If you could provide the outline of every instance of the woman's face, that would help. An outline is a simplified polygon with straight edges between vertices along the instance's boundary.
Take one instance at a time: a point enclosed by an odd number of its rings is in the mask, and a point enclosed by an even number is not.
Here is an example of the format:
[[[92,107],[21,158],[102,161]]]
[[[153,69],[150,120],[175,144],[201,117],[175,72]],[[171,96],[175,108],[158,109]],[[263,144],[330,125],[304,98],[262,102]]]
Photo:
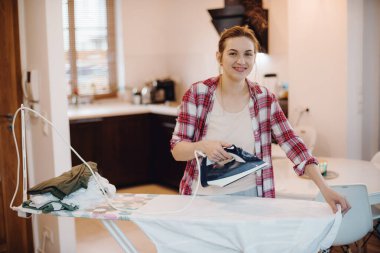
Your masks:
[[[217,57],[223,69],[223,75],[235,81],[240,81],[244,79],[248,76],[252,69],[255,62],[255,57],[254,44],[249,38],[245,37],[235,37],[233,38],[228,38],[225,42],[225,48],[222,54],[218,52]]]

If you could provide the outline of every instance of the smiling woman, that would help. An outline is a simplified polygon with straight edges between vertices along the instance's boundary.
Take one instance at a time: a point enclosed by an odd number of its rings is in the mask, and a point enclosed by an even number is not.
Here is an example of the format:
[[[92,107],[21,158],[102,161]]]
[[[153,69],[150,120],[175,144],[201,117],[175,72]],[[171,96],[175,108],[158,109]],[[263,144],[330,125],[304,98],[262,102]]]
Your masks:
[[[64,39],[66,66],[66,74],[69,93],[77,95],[92,95],[96,97],[112,96],[116,95],[117,86],[116,81],[115,53],[114,0],[63,0],[63,17]]]
[[[194,152],[202,153],[213,162],[221,162],[232,157],[224,150],[233,144],[265,161],[269,165],[254,173],[250,174],[224,187],[200,187],[199,191],[200,195],[212,195],[225,194],[266,197],[275,197],[275,190],[272,165],[271,142],[272,137],[283,148],[288,158],[292,160],[295,172],[299,175],[307,174],[319,188],[335,213],[337,209],[336,204],[340,204],[344,213],[351,208],[345,199],[330,188],[324,181],[317,166],[319,162],[311,154],[303,142],[294,132],[279,105],[276,96],[267,89],[247,79],[255,63],[255,59],[259,44],[253,31],[246,26],[235,26],[224,31],[221,36],[216,57],[222,71],[221,75],[193,84],[185,94],[182,101],[171,143],[172,154],[176,160],[187,161],[185,172],[180,184],[180,192],[186,195],[197,194],[198,186],[198,173],[194,156]]]

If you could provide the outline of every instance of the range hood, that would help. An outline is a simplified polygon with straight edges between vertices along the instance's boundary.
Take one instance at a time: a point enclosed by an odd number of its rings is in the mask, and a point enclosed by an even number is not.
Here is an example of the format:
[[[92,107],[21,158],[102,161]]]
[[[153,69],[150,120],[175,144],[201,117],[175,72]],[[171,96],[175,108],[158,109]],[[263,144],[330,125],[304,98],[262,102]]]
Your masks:
[[[225,0],[225,8],[217,9],[209,9],[208,11],[212,18],[212,22],[218,33],[219,34],[226,29],[236,25],[247,25],[254,31],[257,38],[260,44],[260,47],[259,51],[266,53],[268,52],[268,11],[262,8],[262,0]]]

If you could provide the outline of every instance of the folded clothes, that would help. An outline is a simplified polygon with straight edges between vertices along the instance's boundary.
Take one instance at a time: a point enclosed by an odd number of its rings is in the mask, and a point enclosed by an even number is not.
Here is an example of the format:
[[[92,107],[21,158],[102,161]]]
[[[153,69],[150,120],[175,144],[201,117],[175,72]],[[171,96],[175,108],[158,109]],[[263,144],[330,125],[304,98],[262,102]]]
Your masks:
[[[53,195],[49,192],[30,196],[30,200],[24,202],[23,205],[24,208],[28,208],[36,210],[40,210],[44,213],[48,213],[54,211],[64,210],[73,211],[79,209],[85,209],[100,202],[104,201],[103,193],[100,188],[97,181],[102,185],[105,192],[111,199],[116,192],[116,187],[109,183],[108,179],[101,177],[96,171],[95,173],[97,180],[93,176],[89,176],[87,187],[86,189],[82,187],[65,197],[61,200]]]
[[[23,202],[22,207],[31,209],[36,210],[40,210],[44,213],[49,213],[53,211],[57,211],[64,210],[73,211],[79,208],[75,205],[70,205],[63,203],[58,200],[59,201],[52,201],[43,205],[39,207],[38,208],[33,206],[33,202],[30,200],[26,200],[28,201]]]
[[[57,177],[50,179],[40,183],[28,190],[28,194],[33,195],[39,194],[50,193],[56,197],[62,200],[64,197],[81,188],[87,188],[88,180],[92,174],[85,164],[81,164],[74,167],[70,170]],[[90,166],[94,172],[97,172],[97,164],[93,162],[87,162]]]
[[[102,192],[99,187],[98,184],[92,175],[89,180],[87,189],[82,188],[72,193],[60,202],[71,205],[78,205],[80,209],[85,209],[99,202],[104,201],[104,197]],[[106,178],[102,177],[97,173],[95,173],[99,182],[102,186],[106,193],[108,197],[112,198],[116,192],[116,187],[110,183]]]
[[[59,199],[50,193],[44,193],[46,194],[42,194],[34,195],[30,196],[30,205],[36,208],[40,208],[45,205],[51,202],[58,201],[59,201]]]

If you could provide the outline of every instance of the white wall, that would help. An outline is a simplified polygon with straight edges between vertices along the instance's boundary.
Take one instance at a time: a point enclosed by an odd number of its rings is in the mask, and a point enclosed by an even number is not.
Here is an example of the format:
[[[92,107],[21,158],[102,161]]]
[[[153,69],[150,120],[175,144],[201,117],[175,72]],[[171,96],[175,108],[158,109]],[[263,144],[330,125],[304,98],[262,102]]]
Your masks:
[[[121,3],[122,12],[123,40],[125,67],[125,78],[127,87],[143,87],[145,82],[158,78],[164,77],[168,75],[166,60],[166,44],[167,38],[166,34],[165,19],[168,2],[164,0],[155,1],[145,0],[138,1],[134,0],[126,0]]]
[[[347,143],[347,59],[347,5],[345,0],[334,1],[324,0],[312,0],[308,1],[298,0],[289,0],[288,12],[289,22],[289,65],[290,87],[289,91],[290,113],[291,121],[296,117],[296,108],[309,107],[311,111],[303,117],[301,124],[312,125],[317,129],[318,139],[314,154],[321,155],[343,157],[347,155],[346,147]]]
[[[380,108],[379,104],[380,90],[379,66],[380,56],[379,22],[380,2],[371,0],[341,0],[337,1],[319,0],[304,1],[300,0],[288,0],[289,33],[290,118],[293,122],[297,115],[296,108],[309,107],[311,112],[303,118],[301,123],[315,126],[318,133],[318,138],[315,155],[346,157],[356,159],[369,159],[379,148],[379,122]]]
[[[69,139],[69,132],[67,112],[67,104],[64,68],[62,21],[62,0],[43,0],[29,1],[19,0],[20,12],[20,35],[22,70],[37,70],[39,79],[40,112],[52,121],[67,141]],[[45,126],[41,120],[31,117],[28,122],[28,134],[29,172],[31,176],[29,184],[32,185],[59,175],[71,167],[71,159],[70,152],[50,129],[44,130]],[[62,218],[39,215],[33,221],[34,242],[36,249],[41,247],[42,237],[42,228],[47,227],[54,233],[54,244],[46,243],[46,252],[75,252],[76,245],[75,240],[75,234],[74,219]]]
[[[363,48],[364,16],[363,18],[364,8],[363,0],[348,0],[347,3],[347,66],[347,108],[346,112],[347,116],[347,141],[346,148],[348,157],[360,159],[362,156],[362,131],[363,109]]]
[[[380,71],[380,1],[376,0],[364,0],[364,22],[363,57],[363,129],[362,127],[363,136],[362,147],[364,159],[370,160],[375,153],[380,150]]]

